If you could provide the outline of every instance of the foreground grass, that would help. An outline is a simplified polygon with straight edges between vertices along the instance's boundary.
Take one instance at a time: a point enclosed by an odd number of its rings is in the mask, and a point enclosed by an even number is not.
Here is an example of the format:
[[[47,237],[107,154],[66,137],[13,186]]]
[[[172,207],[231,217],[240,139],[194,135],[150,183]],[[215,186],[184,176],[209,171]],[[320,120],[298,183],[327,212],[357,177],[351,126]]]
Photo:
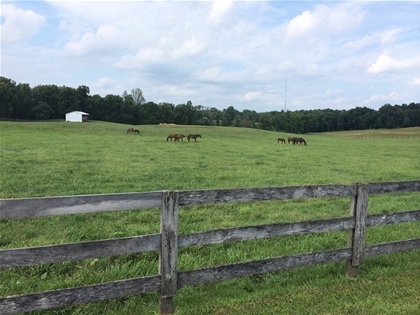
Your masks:
[[[12,198],[175,189],[183,190],[192,189],[253,187],[387,181],[416,180],[420,179],[420,143],[414,139],[385,140],[379,139],[344,139],[313,135],[306,135],[307,147],[276,143],[276,138],[290,135],[250,129],[188,126],[140,126],[141,135],[126,135],[126,125],[97,122],[83,124],[59,123],[1,123],[1,183],[0,198]],[[412,279],[419,278],[420,254],[419,250],[410,252],[366,259],[357,281],[344,277],[344,263],[322,265],[180,289],[175,301],[178,314],[417,314],[419,284]],[[24,247],[157,233],[159,229],[159,209],[50,217],[0,221],[0,248]],[[156,274],[158,263],[157,252],[20,268],[0,269],[0,296],[42,291]],[[349,198],[325,198],[327,199],[276,201],[185,207],[180,208],[180,234],[217,228],[348,216]],[[347,232],[327,233],[181,249],[178,269],[183,270],[291,254],[346,247]],[[35,313],[40,314],[155,314],[157,309],[157,294],[148,294]],[[370,196],[369,214],[419,209],[420,193]],[[419,223],[407,223],[368,229],[367,244],[419,237]],[[201,133],[203,138],[196,142],[166,143],[166,135],[173,133]]]

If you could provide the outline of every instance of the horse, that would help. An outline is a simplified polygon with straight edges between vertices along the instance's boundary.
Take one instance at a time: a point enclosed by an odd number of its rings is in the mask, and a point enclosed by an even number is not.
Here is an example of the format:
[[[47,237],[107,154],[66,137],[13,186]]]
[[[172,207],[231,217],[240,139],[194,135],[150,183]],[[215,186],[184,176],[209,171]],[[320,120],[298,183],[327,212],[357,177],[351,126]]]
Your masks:
[[[135,132],[134,128],[130,128],[132,127],[128,128],[127,133],[127,134],[130,133],[134,133]]]
[[[278,143],[280,142],[285,143],[286,143],[285,139],[283,138],[279,138],[277,139]]]
[[[183,142],[183,138],[186,136],[182,134],[177,134],[174,139],[176,140],[174,141],[178,141],[180,138]]]
[[[140,131],[136,129],[137,130],[134,130],[135,135],[136,134],[140,134]]]
[[[168,136],[166,141],[168,141],[170,138],[172,142],[172,139],[176,139],[177,134],[172,134],[168,135]]]
[[[175,140],[173,141],[178,141],[180,138],[183,142],[183,137],[185,137],[185,135],[181,134],[172,134],[168,135],[166,142],[167,141],[170,139],[171,139],[171,142],[173,138]]]
[[[296,137],[289,137],[288,139],[288,143],[293,142],[295,138]]]
[[[202,138],[200,134],[189,134],[187,137],[188,142],[190,142],[190,139],[194,139],[195,141],[195,143],[197,138]]]
[[[293,143],[293,144],[298,143],[299,146],[301,144],[306,146],[306,141],[302,138],[294,138]]]

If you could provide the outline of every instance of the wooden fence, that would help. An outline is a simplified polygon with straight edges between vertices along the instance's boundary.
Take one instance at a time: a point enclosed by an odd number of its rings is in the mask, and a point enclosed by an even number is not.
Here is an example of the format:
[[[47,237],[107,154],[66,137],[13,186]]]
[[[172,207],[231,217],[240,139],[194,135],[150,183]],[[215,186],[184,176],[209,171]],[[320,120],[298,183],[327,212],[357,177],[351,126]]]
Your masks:
[[[159,251],[159,274],[86,286],[0,298],[0,313],[5,315],[67,306],[150,292],[157,292],[159,297],[159,314],[174,314],[173,299],[177,293],[177,289],[187,286],[218,281],[232,278],[330,262],[347,261],[346,274],[351,277],[356,277],[364,258],[420,248],[420,238],[365,246],[366,227],[414,221],[420,220],[420,210],[374,215],[368,215],[368,195],[376,194],[420,191],[420,181],[408,182],[360,183],[349,185],[328,185],[230,189],[152,192],[17,199],[0,199],[0,219],[8,219],[28,217],[124,210],[161,208],[161,229],[159,234],[144,235],[131,237],[36,247],[6,249],[0,250],[0,268],[8,268],[86,259],[91,258],[155,251]],[[178,207],[204,204],[306,198],[340,197],[338,196],[350,196],[350,216],[341,218],[219,229],[183,235],[178,235]],[[182,247],[222,243],[301,234],[334,231],[349,230],[348,248],[291,255],[180,272],[177,271],[178,248]]]

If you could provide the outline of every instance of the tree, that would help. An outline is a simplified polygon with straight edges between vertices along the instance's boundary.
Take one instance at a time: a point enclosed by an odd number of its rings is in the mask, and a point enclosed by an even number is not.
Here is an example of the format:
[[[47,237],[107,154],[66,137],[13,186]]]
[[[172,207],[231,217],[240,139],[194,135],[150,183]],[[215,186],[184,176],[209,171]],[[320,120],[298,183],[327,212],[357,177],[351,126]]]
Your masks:
[[[30,119],[33,109],[36,104],[33,94],[32,90],[29,85],[30,84],[18,84],[16,88],[17,93],[16,96],[16,101],[14,105],[13,114],[13,118],[24,119]]]
[[[32,89],[33,96],[36,104],[38,105],[40,101],[45,103],[51,107],[52,113],[52,118],[57,119],[63,119],[65,114],[60,112],[58,105],[59,97],[59,87],[55,85],[38,85]]]
[[[136,105],[142,105],[146,103],[146,99],[144,98],[142,90],[140,88],[136,88],[131,90],[131,95]]]
[[[274,130],[273,123],[273,115],[270,113],[262,113],[259,118],[259,127],[260,129],[269,130]]]
[[[0,117],[3,118],[12,118],[14,105],[16,102],[16,85],[15,81],[13,81],[4,77],[0,77]]]
[[[75,89],[70,87],[63,86],[59,88],[58,97],[58,102],[57,102],[59,114],[59,118],[64,118],[66,113],[73,111],[80,110],[79,106],[78,93]]]
[[[90,110],[88,101],[89,97],[90,90],[88,86],[82,85],[77,88],[77,100],[79,107],[79,108],[81,111],[89,113]]]
[[[174,121],[174,111],[175,107],[173,104],[164,102],[159,104],[159,122],[162,123],[173,123]]]
[[[53,111],[52,110],[50,106],[46,103],[42,101],[39,101],[38,103],[33,109],[34,118],[37,120],[47,120],[52,118]]]

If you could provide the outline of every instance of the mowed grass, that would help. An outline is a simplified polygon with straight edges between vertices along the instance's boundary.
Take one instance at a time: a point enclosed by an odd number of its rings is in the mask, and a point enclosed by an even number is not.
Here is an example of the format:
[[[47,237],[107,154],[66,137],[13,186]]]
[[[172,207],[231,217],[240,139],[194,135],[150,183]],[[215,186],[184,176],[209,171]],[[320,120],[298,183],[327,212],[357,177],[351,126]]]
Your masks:
[[[420,180],[420,141],[415,139],[382,139],[380,135],[367,139],[335,138],[314,134],[304,135],[307,146],[277,143],[276,139],[295,135],[241,128],[187,126],[137,126],[141,135],[126,134],[127,125],[91,121],[87,123],[0,123],[1,149],[1,183],[0,198],[13,198],[150,191],[327,184],[349,184],[355,182]],[[326,264],[184,288],[179,291],[175,301],[177,314],[418,314],[420,302],[416,292],[420,292],[420,250],[366,259],[356,280],[345,277],[345,263]],[[26,247],[148,234],[159,232],[159,209],[7,220],[0,220],[0,248]],[[36,292],[158,274],[158,256],[155,252],[20,268],[0,269],[0,296]],[[315,199],[237,203],[233,204],[181,207],[179,228],[181,234],[217,228],[349,216],[349,198]],[[334,232],[180,249],[179,270],[185,270],[284,255],[347,247],[347,232]],[[147,294],[34,313],[41,314],[157,314],[157,294]],[[420,193],[369,196],[369,214],[420,209]],[[366,243],[370,244],[420,237],[420,223],[405,223],[368,229]],[[195,142],[166,142],[169,133],[199,133],[203,136]],[[420,135],[420,127],[415,132]]]

